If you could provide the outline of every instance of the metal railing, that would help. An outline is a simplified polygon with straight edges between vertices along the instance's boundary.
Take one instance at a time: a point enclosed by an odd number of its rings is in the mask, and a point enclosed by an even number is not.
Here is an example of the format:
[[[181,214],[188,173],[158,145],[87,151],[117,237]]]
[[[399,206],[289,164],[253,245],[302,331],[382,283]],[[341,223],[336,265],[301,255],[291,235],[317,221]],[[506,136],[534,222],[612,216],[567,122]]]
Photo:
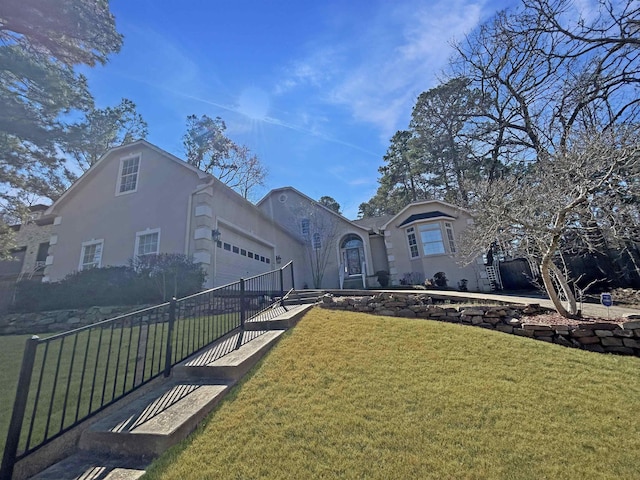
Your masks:
[[[247,320],[276,306],[284,307],[284,298],[294,287],[293,263],[289,262],[280,269],[158,305],[45,338],[34,336],[26,342],[9,429],[0,471],[0,480],[11,480],[15,463],[125,396],[161,375],[169,377],[172,367],[206,346],[236,329],[243,329]]]

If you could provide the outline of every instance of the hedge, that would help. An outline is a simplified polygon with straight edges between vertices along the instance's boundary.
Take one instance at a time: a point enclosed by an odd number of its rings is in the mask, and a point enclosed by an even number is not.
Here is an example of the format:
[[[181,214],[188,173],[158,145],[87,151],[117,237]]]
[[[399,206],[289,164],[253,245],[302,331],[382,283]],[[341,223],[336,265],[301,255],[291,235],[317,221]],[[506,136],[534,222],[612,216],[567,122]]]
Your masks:
[[[205,279],[205,272],[186,255],[170,254],[152,255],[143,261],[130,262],[130,266],[95,268],[72,273],[59,282],[44,283],[32,280],[22,281],[17,284],[15,299],[11,311],[16,312],[30,312],[100,306],[130,305],[160,303],[166,301],[173,295],[181,297],[200,291]]]

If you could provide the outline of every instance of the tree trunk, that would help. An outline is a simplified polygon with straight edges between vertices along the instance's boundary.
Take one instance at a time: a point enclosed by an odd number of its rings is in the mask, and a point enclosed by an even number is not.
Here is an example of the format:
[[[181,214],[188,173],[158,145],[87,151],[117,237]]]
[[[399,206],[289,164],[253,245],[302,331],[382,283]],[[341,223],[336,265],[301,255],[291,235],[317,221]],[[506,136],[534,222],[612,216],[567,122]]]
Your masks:
[[[569,287],[568,283],[562,274],[553,263],[549,255],[545,255],[542,260],[540,267],[541,274],[546,291],[556,310],[559,314],[567,318],[574,318],[577,313],[577,307],[575,297]],[[569,311],[565,308],[560,299],[552,278],[552,272],[556,278],[567,298],[569,302]]]
[[[553,262],[550,263],[550,268],[565,295],[569,304],[568,311],[570,315],[575,316],[578,314],[577,303],[574,295],[565,276]]]

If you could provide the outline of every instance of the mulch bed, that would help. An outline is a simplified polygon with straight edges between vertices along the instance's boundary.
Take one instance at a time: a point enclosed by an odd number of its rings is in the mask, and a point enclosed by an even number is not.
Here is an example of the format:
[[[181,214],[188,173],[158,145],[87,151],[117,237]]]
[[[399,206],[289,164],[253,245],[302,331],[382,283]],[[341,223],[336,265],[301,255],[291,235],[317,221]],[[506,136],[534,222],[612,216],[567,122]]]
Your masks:
[[[555,312],[550,313],[527,316],[524,316],[520,319],[522,323],[542,325],[566,325],[575,326],[584,324],[603,323],[613,323],[619,325],[629,320],[620,317],[616,318],[584,317],[580,319],[572,319],[566,318]]]

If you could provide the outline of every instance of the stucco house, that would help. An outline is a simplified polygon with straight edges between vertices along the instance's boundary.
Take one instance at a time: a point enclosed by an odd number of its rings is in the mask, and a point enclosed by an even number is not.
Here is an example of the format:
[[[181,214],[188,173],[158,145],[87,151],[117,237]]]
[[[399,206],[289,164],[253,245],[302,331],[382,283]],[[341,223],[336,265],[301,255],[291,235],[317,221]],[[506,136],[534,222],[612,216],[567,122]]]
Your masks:
[[[303,252],[300,241],[244,198],[212,176],[144,140],[141,140],[109,151],[48,208],[46,214],[54,218],[45,270],[44,281],[57,281],[74,271],[95,267],[125,265],[135,256],[162,253],[180,253],[190,255],[201,265],[207,274],[206,287],[222,285],[274,269],[279,264],[293,259],[297,274],[302,276]]]
[[[394,216],[352,221],[324,206],[292,187],[276,188],[254,205],[212,176],[144,140],[110,150],[43,213],[52,222],[43,281],[57,281],[74,271],[95,267],[126,265],[133,257],[161,253],[182,253],[192,256],[207,273],[206,287],[219,286],[275,269],[293,259],[297,288],[366,288],[379,286],[377,272],[389,271],[392,284],[419,283],[443,271],[452,287],[457,287],[465,278],[468,290],[488,290],[488,283],[482,280],[484,265],[460,266],[457,262],[456,238],[472,221],[468,211],[443,202],[433,201],[413,203]]]
[[[490,291],[492,287],[487,271],[481,258],[469,265],[463,265],[460,261],[458,243],[460,236],[473,222],[471,214],[465,209],[437,200],[431,200],[412,203],[405,207],[397,214],[385,219],[378,229],[383,233],[390,273],[397,283],[411,283],[418,279],[432,279],[441,272],[447,280],[447,286],[455,288],[466,288],[472,291]]]
[[[386,255],[379,249],[383,244],[382,237],[368,228],[351,221],[300,192],[292,187],[283,187],[270,191],[257,205],[265,214],[272,218],[300,240],[304,246],[307,267],[312,270],[306,274],[312,278],[306,284],[311,287],[324,288],[366,288],[370,286],[378,286],[377,281],[372,280],[376,271],[387,269]]]
[[[441,272],[447,280],[447,286],[477,291],[488,291],[492,289],[490,277],[482,260],[468,265],[461,264],[457,244],[459,237],[473,221],[470,213],[465,209],[437,200],[423,201],[410,204],[397,214],[351,221],[315,201],[292,187],[274,189],[258,203],[258,207],[300,239],[304,243],[308,266],[315,270],[323,270],[322,280],[313,283],[324,288],[366,288],[379,286],[377,272],[388,271],[391,285],[422,284]]]

